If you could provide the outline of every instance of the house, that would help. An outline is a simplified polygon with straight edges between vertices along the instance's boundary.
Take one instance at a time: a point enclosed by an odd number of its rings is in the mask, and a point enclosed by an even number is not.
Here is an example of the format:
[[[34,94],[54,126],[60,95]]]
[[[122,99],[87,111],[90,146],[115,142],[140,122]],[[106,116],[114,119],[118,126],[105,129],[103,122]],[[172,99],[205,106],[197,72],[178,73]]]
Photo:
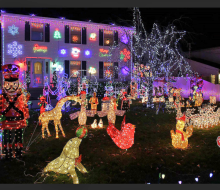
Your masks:
[[[78,76],[96,77],[97,81],[105,81],[105,76],[110,73],[112,78],[116,81],[122,81],[122,76],[128,80],[130,79],[129,73],[124,74],[122,64],[130,68],[132,59],[129,55],[130,53],[129,48],[131,48],[128,39],[134,28],[88,22],[81,21],[69,20],[62,18],[49,18],[32,15],[25,15],[6,13],[2,12],[0,17],[1,25],[1,59],[2,65],[12,63],[19,64],[21,69],[21,73],[30,72],[31,81],[30,88],[43,88],[44,84],[44,77],[48,77],[52,83],[53,72],[56,70],[62,71],[72,78],[77,79],[77,71],[79,71]],[[113,53],[120,58],[118,59],[112,59],[109,63],[107,58],[111,57],[110,47],[114,42],[117,44],[121,43],[121,49]],[[88,72],[92,68],[92,74]]]
[[[197,72],[201,75],[203,75],[203,79],[210,82],[214,84],[220,84],[220,71],[219,73],[220,67],[220,56],[219,58],[220,52],[220,47],[217,47],[213,48],[204,49],[193,51],[190,54],[190,59],[188,59],[188,61],[190,64],[193,70]]]

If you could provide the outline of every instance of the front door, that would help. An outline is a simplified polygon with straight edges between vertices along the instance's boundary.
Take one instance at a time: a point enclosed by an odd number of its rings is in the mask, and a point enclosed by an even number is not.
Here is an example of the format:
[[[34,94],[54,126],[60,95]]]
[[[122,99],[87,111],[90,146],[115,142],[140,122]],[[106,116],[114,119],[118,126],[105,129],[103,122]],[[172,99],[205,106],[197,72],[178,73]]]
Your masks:
[[[32,64],[33,64],[33,78],[34,86],[39,87],[43,86],[44,79],[43,76],[44,65],[43,60],[34,60]]]

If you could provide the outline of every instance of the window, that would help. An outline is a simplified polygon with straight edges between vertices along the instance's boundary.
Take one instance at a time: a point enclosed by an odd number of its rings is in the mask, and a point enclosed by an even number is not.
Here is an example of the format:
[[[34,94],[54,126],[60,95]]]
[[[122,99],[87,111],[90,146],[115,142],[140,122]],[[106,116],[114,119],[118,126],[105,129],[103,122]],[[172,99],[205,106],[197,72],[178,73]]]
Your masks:
[[[215,84],[215,75],[211,75],[211,83]]]
[[[220,85],[220,72],[218,76],[219,76],[219,82],[218,82]]]
[[[81,61],[70,61],[70,76],[73,77],[77,77],[77,71],[81,70]],[[81,72],[79,72],[78,75],[79,77],[81,74]]]
[[[42,64],[40,62],[36,62],[35,64],[34,62],[34,74],[42,74]]]
[[[110,76],[112,78],[113,77],[113,73],[114,69],[113,63],[104,62],[104,76],[109,78]]]
[[[113,31],[105,30],[104,31],[104,46],[109,46],[113,45],[114,40],[114,36]]]
[[[48,74],[49,68],[49,62],[46,62],[46,74]]]
[[[31,41],[45,41],[43,40],[44,38],[44,25],[40,23],[31,23]]]
[[[27,66],[28,72],[30,72],[30,66],[31,64],[29,60]]]
[[[79,27],[71,27],[70,31],[70,35],[71,39],[70,38],[71,43],[77,44],[81,44],[81,28]]]

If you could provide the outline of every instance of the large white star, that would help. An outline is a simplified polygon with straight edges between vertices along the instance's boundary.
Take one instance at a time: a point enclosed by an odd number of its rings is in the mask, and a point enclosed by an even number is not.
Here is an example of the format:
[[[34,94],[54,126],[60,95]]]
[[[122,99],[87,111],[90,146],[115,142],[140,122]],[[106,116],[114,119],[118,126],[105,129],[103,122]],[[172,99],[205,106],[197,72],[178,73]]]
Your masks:
[[[12,26],[8,26],[8,33],[12,34],[14,37],[15,34],[19,34],[18,29],[20,27],[17,27],[13,24]]]

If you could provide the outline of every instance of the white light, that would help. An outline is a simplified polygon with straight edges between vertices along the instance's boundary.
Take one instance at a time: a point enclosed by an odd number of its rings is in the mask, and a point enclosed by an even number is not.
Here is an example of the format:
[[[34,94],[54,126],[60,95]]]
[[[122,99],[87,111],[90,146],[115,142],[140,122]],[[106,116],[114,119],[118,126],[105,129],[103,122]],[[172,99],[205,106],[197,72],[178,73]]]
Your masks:
[[[178,181],[179,184],[182,184],[182,181]]]
[[[164,179],[165,178],[165,174],[162,174],[162,179]]]
[[[146,183],[149,184],[151,183]]]
[[[198,182],[198,178],[195,178],[195,181]]]
[[[210,179],[213,175],[213,173],[210,173],[209,177],[210,175]]]

